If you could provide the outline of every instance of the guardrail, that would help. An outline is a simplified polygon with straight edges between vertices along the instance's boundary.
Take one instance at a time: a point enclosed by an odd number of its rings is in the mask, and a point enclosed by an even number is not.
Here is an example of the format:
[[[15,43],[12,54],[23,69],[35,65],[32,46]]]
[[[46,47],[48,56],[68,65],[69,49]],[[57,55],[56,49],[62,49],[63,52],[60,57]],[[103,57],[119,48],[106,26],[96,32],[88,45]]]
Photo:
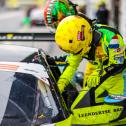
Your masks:
[[[0,41],[38,41],[42,42],[43,41],[50,42],[54,42],[55,38],[54,40],[54,34],[52,33],[0,33]]]

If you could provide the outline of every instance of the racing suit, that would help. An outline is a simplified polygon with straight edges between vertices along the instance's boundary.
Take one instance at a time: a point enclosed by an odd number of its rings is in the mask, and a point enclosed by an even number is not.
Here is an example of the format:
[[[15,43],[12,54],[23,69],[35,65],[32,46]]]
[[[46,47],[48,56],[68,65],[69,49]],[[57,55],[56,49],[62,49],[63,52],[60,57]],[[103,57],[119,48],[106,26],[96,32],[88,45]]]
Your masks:
[[[97,97],[105,91],[106,90],[107,91],[109,95],[115,94],[124,95],[124,79],[123,75],[124,71],[119,71],[120,66],[124,66],[123,65],[125,61],[125,45],[122,37],[118,31],[108,26],[98,24],[94,26],[93,38],[90,51],[82,57],[80,54],[76,55],[71,54],[71,55],[67,57],[67,62],[68,66],[60,77],[59,81],[58,82],[58,86],[61,92],[63,92],[64,89],[69,83],[83,58],[84,58],[88,59],[89,63],[87,64],[89,64],[85,73],[85,86],[82,88],[89,87],[89,88],[97,86],[100,80],[100,78],[98,82],[96,82],[95,79],[91,85],[88,85],[88,79],[98,77],[104,77],[104,75],[108,74],[112,71],[114,71],[113,75],[108,76],[106,80],[95,90],[95,98],[97,99],[96,102],[98,102],[102,100]],[[92,67],[89,68],[89,65],[90,66]]]

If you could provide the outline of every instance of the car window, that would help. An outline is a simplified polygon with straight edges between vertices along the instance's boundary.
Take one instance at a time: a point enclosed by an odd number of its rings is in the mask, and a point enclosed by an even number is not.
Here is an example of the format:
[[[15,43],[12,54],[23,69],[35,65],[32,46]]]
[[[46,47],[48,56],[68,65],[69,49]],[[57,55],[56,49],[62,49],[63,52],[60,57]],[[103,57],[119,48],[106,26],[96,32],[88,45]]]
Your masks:
[[[1,121],[0,123],[3,125],[7,125],[11,124],[12,125],[16,122],[21,124],[22,123],[22,126],[24,125],[28,125],[35,121],[36,120],[38,116],[43,115],[43,123],[46,123],[51,122],[52,118],[54,118],[58,113],[59,112],[54,99],[53,98],[49,85],[43,84],[45,83],[39,80],[35,77],[29,74],[22,73],[18,73],[10,72],[0,71],[0,78],[1,76],[0,83],[3,85],[1,86],[0,84],[0,95],[2,98],[0,99],[4,99],[4,104],[0,102],[0,109],[4,107],[4,111],[2,112],[0,111],[1,116]],[[19,121],[23,120],[23,122],[21,122]]]
[[[6,86],[2,87],[5,90],[3,91],[7,90],[6,91],[5,93],[0,92],[0,95],[3,96],[3,100],[4,98],[7,104],[5,104],[6,107],[3,119],[2,124],[5,124],[4,125],[8,123],[8,119],[13,121],[17,120],[17,122],[23,119],[25,123],[30,123],[33,119],[33,118],[35,111],[37,86],[37,78],[36,78],[33,76],[28,74],[18,73],[8,72],[4,72],[0,71],[0,77],[4,77],[1,81],[0,83]],[[1,107],[1,102],[0,105]]]

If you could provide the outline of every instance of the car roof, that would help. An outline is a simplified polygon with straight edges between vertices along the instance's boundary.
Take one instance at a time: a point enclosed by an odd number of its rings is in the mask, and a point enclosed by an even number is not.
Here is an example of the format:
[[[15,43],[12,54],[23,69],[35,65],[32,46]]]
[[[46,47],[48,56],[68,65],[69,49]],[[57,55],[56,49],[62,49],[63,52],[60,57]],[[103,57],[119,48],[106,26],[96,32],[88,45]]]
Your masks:
[[[22,46],[12,45],[0,44],[0,61],[16,62],[20,62],[21,61],[30,55],[31,55],[36,52],[38,52],[38,49],[37,48],[27,47]]]

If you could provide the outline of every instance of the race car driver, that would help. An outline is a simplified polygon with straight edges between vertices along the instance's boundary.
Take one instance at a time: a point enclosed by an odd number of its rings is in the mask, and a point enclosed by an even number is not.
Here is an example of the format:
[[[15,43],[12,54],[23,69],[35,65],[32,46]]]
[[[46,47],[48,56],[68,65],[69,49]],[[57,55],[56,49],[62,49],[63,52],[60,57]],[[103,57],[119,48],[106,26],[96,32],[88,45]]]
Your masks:
[[[85,86],[83,87],[89,88],[89,89],[93,87],[99,86],[95,91],[95,96],[96,102],[101,102],[99,98],[97,97],[100,96],[105,90],[107,91],[109,95],[125,95],[124,73],[125,65],[125,46],[123,38],[119,32],[115,29],[105,25],[98,24],[94,24],[93,21],[81,14],[70,16],[69,16],[63,19],[59,24],[56,31],[55,36],[55,40],[60,49],[70,54],[67,59],[68,59],[68,66],[60,77],[59,81],[58,82],[58,86],[60,90],[61,94],[64,90],[64,89],[69,83],[83,58],[89,59],[88,60],[93,68],[89,73],[87,77]],[[101,79],[102,78],[106,81],[102,81]],[[105,79],[103,78],[106,77]]]

